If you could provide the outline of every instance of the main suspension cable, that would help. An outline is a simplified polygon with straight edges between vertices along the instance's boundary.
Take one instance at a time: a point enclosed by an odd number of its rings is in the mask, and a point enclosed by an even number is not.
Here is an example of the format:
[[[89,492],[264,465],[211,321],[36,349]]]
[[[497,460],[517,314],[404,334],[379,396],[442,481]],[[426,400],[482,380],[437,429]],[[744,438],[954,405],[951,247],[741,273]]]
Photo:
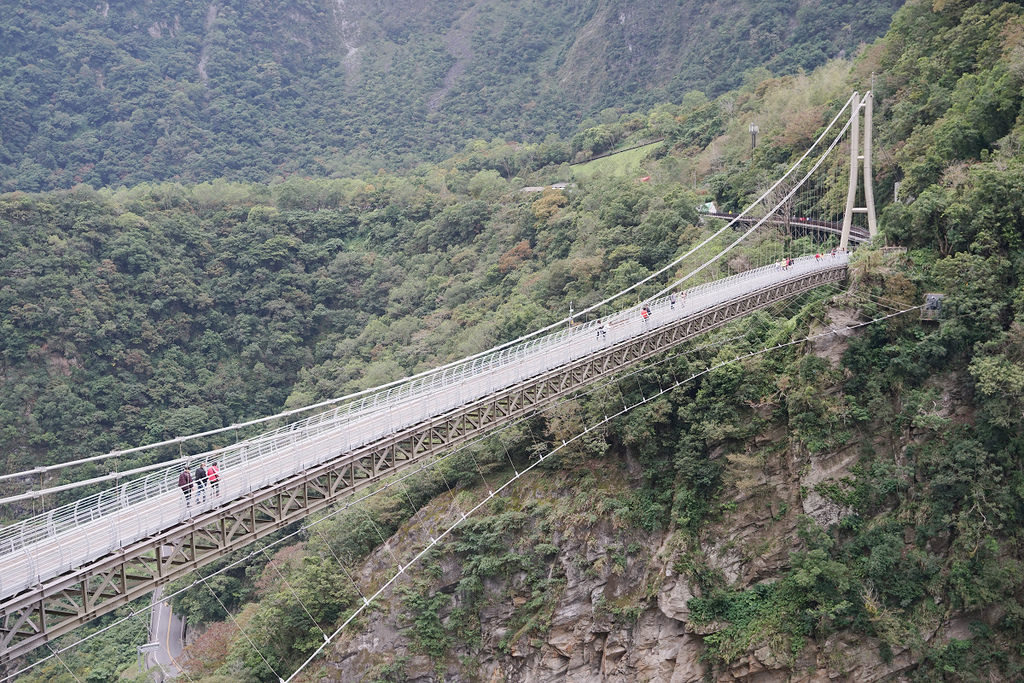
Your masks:
[[[60,470],[65,468],[186,442],[284,418],[345,402],[413,380],[422,378],[497,352],[565,325],[580,316],[589,314],[622,297],[680,264],[687,258],[719,236],[748,213],[789,177],[823,140],[849,106],[854,98],[851,96],[818,137],[796,162],[770,187],[756,200],[724,226],[686,253],[637,282],[588,307],[558,321],[509,341],[469,356],[387,383],[339,397],[240,423],[140,446],[112,451],[107,453],[17,472],[0,475],[0,481]],[[195,456],[189,456],[163,462],[156,465],[165,467],[189,461]]]

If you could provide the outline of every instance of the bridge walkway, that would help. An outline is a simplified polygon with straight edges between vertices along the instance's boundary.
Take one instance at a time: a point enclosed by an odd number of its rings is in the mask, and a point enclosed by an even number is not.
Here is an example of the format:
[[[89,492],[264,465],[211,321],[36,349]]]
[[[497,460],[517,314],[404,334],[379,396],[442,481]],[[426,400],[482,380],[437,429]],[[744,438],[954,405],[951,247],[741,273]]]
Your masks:
[[[766,266],[691,289],[674,306],[667,297],[648,302],[652,314],[644,321],[638,306],[482,357],[406,386],[391,388],[384,397],[328,411],[205,456],[221,463],[220,490],[188,507],[176,484],[181,465],[104,492],[87,506],[81,501],[4,530],[0,537],[0,661],[7,660],[309,514],[330,507],[344,497],[564,397],[602,377],[610,376],[699,334],[775,302],[846,276],[847,254],[797,258],[791,267]]]

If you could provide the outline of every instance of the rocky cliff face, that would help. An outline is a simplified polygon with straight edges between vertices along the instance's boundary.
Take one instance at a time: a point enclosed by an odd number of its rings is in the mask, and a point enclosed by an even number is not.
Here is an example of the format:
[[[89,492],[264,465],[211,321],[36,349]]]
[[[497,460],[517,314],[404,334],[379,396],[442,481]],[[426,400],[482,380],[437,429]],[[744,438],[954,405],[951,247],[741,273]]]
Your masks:
[[[767,644],[756,644],[748,654],[725,668],[714,669],[702,659],[705,637],[714,634],[720,623],[700,626],[690,623],[688,602],[699,590],[674,569],[681,552],[672,533],[638,533],[601,518],[593,523],[556,529],[553,539],[560,549],[549,570],[564,581],[558,593],[547,596],[552,606],[546,630],[510,639],[510,624],[525,604],[522,573],[487,582],[479,622],[478,648],[456,644],[440,664],[416,652],[414,627],[400,599],[392,595],[358,633],[344,638],[329,657],[329,680],[357,680],[375,672],[378,676],[397,660],[407,680],[580,681],[696,681],[709,676],[715,680],[779,681],[790,680],[878,680],[912,667],[914,660],[906,650],[883,662],[877,643],[842,634],[821,644],[809,643],[794,662]],[[804,508],[798,497],[801,483],[801,464],[787,453],[764,465],[760,483],[744,490],[734,488],[735,509],[710,529],[700,547],[710,567],[724,574],[736,588],[773,578],[796,545],[795,516]],[[458,557],[445,555],[443,573],[431,590],[454,594],[459,577]],[[365,567],[360,580],[371,584],[394,566],[387,550],[379,550]],[[391,543],[396,546],[427,531],[415,523]],[[830,474],[839,476],[847,459],[838,454],[831,463]],[[457,597],[441,611],[442,622],[461,606]],[[749,476],[747,468],[735,467],[736,476]],[[623,558],[631,543],[641,547]],[[805,500],[811,513],[824,512]],[[429,509],[426,516],[448,517]],[[615,469],[613,461],[601,464]]]
[[[469,532],[459,532],[419,569],[410,569],[412,586],[390,593],[374,612],[335,645],[326,665],[329,680],[355,680],[369,676],[392,680],[587,681],[804,681],[901,679],[917,667],[924,647],[970,637],[969,622],[994,623],[999,614],[961,614],[933,619],[901,646],[841,630],[823,638],[790,642],[754,635],[742,653],[726,662],[707,655],[707,643],[720,637],[729,624],[692,618],[690,601],[702,591],[692,577],[698,570],[736,592],[774,582],[791,564],[790,553],[802,548],[796,527],[805,514],[826,528],[849,514],[849,510],[815,491],[821,483],[842,481],[858,461],[864,444],[852,444],[811,458],[778,427],[750,439],[744,452],[720,448],[710,454],[724,465],[724,482],[717,513],[696,539],[672,528],[645,532],[626,522],[617,503],[638,487],[638,470],[629,453],[589,463],[590,471],[535,476],[522,482]],[[364,565],[359,581],[366,592],[382,584],[394,569],[394,548],[421,546],[459,516],[457,503],[449,498],[435,501]],[[465,567],[482,564],[471,548],[481,528],[490,528],[502,541],[490,547],[496,564],[481,574]],[[843,335],[818,340],[808,351],[833,363],[846,345]],[[478,591],[466,591],[468,579],[480,578]],[[829,322],[841,322],[844,313],[832,309]],[[483,494],[479,491],[459,494],[467,499]],[[771,405],[756,408],[770,417]]]

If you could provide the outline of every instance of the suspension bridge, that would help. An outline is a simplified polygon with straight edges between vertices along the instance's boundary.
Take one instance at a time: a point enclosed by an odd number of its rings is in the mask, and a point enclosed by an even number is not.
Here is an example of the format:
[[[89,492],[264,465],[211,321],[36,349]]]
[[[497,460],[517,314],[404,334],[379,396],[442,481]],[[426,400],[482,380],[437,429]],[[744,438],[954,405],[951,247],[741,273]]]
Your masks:
[[[621,373],[688,340],[775,303],[846,278],[849,245],[876,235],[870,166],[871,96],[854,93],[804,156],[744,212],[675,261],[632,286],[563,321],[474,356],[371,390],[309,407],[310,413],[281,427],[213,451],[52,488],[32,490],[0,499],[0,504],[40,499],[86,486],[106,486],[100,492],[0,528],[0,663],[9,662],[58,636],[294,522],[331,507],[360,489],[384,485],[395,475],[563,399],[596,382]],[[839,241],[826,248],[812,241],[809,254],[786,253],[793,240],[780,240],[779,207],[795,205],[814,219],[802,222],[805,229]],[[187,499],[177,484],[181,471],[216,461],[220,467],[220,480]],[[741,243],[749,249],[742,263],[729,265],[723,277],[711,279],[712,269]],[[669,280],[660,290],[637,301],[635,292],[662,277]],[[849,175],[845,202],[827,199],[833,196],[845,173]],[[58,465],[0,477],[3,481],[63,466]],[[852,225],[856,212],[868,215],[867,230]],[[171,440],[178,443],[235,427]],[[783,180],[792,188],[776,201]],[[861,117],[864,121],[863,153],[859,152]],[[123,451],[86,460],[96,461],[130,452]]]

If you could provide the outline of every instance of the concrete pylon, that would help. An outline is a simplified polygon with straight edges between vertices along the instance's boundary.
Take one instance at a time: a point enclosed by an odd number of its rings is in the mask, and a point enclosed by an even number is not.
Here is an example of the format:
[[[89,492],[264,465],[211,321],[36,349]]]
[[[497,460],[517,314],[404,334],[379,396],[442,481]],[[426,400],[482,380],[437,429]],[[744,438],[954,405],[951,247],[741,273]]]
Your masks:
[[[851,106],[850,147],[850,170],[847,200],[843,221],[840,248],[845,250],[848,246],[853,214],[862,213],[867,215],[869,235],[873,240],[877,233],[877,223],[873,193],[872,169],[873,95],[869,90],[861,99],[858,92],[853,93]],[[863,177],[865,206],[860,207],[856,206],[858,179],[863,171]],[[862,110],[864,119],[863,134],[863,155],[859,154],[859,146],[861,141],[860,122]]]

